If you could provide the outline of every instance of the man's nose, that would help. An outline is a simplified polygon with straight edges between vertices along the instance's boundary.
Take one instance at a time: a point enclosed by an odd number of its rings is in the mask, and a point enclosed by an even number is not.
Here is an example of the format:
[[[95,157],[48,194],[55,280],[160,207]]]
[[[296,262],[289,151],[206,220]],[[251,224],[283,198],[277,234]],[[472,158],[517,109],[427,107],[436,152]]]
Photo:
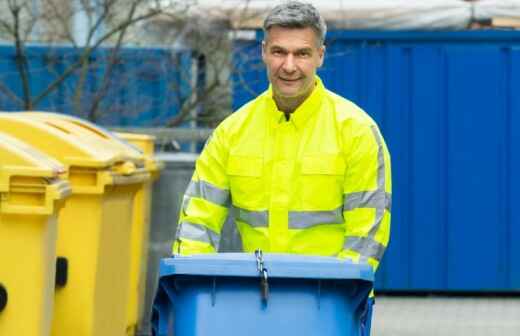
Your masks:
[[[296,66],[294,61],[294,57],[292,54],[288,54],[284,61],[283,65],[282,67],[285,72],[290,73],[296,71]]]

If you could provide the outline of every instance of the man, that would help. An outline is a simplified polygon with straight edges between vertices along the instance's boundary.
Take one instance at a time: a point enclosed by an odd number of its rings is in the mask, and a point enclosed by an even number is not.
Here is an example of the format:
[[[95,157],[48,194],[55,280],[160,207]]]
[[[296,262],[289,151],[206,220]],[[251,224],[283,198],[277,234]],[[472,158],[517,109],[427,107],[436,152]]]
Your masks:
[[[390,228],[391,181],[389,154],[376,124],[365,112],[349,101],[325,89],[315,72],[324,62],[326,28],[324,20],[313,6],[298,2],[289,2],[278,6],[269,13],[264,23],[265,39],[262,44],[262,57],[267,69],[270,86],[268,90],[241,108],[218,126],[196,163],[196,170],[184,198],[174,252],[183,254],[213,252],[218,250],[221,229],[230,207],[242,239],[244,250],[332,256],[350,259],[355,262],[367,262],[376,270],[388,243]]]

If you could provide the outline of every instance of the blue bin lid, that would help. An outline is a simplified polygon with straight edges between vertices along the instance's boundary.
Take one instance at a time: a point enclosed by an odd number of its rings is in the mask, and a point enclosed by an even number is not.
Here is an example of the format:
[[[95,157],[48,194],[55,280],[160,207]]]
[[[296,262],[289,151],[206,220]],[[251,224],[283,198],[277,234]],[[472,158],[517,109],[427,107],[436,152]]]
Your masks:
[[[359,264],[333,257],[308,256],[289,254],[270,254],[263,254],[264,266],[268,270],[269,277],[282,278],[325,279],[355,279],[373,282],[374,276],[371,266],[363,263]],[[160,267],[160,276],[182,275],[213,276],[258,277],[257,260],[254,253],[217,253],[215,254],[203,254],[187,256],[176,255],[170,258],[162,259]]]

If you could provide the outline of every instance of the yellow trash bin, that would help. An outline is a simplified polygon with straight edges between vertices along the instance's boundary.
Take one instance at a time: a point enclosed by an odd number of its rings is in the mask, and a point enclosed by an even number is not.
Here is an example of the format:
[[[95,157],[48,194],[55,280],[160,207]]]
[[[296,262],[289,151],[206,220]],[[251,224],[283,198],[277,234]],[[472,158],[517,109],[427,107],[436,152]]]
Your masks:
[[[135,255],[132,259],[132,269],[136,271],[131,274],[132,292],[130,298],[136,300],[134,304],[129,305],[128,316],[129,329],[128,335],[135,335],[139,324],[143,323],[143,315],[146,310],[144,306],[145,304],[146,289],[148,274],[148,269],[147,265],[150,237],[150,219],[152,191],[152,184],[159,176],[160,172],[164,167],[163,162],[158,161],[153,157],[154,153],[154,149],[155,137],[142,134],[120,133],[114,133],[117,137],[139,148],[145,154],[145,167],[151,174],[152,178],[150,182],[146,184],[142,191],[138,192],[134,204],[134,227],[136,231],[132,242]],[[136,238],[142,234],[142,239]]]
[[[146,288],[148,251],[150,223],[151,193],[151,181],[147,181],[138,189],[134,198],[131,239],[130,273],[127,312],[127,335],[134,335],[136,331],[138,322],[142,320],[144,300]],[[64,128],[73,133],[100,141],[108,141],[105,145],[116,151],[121,151],[123,155],[136,161],[144,162],[144,167],[152,176],[153,181],[157,178],[163,164],[153,159],[154,145],[154,137],[127,133],[115,134],[85,120],[61,114],[42,112],[25,112],[24,115],[48,122],[58,127]]]
[[[58,162],[13,137],[0,133],[0,285],[2,292],[0,306],[0,335],[46,336],[50,335],[55,283],[57,223],[57,214],[65,199],[71,192],[68,182],[62,178],[66,172],[65,167]]]
[[[72,187],[72,195],[59,217],[59,237],[57,247],[58,255],[66,258],[68,269],[68,280],[64,287],[57,288],[52,332],[53,336],[73,335],[84,336],[115,336],[126,335],[130,264],[130,251],[132,211],[135,194],[149,178],[149,174],[141,165],[141,160],[130,156],[103,141],[83,134],[72,127],[40,118],[36,118],[18,113],[1,113],[0,118],[0,131],[7,132],[18,138],[30,143],[47,154],[57,159],[69,168],[68,178]]]

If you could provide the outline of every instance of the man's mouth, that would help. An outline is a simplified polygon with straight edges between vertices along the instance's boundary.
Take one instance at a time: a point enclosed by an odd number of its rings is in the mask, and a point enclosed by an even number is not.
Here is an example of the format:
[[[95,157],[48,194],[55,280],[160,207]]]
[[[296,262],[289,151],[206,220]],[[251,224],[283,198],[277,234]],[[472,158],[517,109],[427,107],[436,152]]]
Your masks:
[[[288,78],[279,77],[282,81],[289,82],[295,82],[300,80],[302,78],[287,79]]]

